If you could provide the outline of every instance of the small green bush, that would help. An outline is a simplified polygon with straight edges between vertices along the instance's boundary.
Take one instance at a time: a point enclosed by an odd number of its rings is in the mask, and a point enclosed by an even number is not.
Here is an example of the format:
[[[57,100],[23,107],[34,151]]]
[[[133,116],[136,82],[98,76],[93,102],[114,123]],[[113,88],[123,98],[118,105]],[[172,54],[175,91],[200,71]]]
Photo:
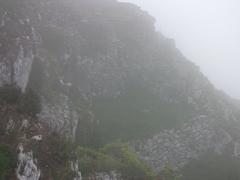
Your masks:
[[[78,147],[77,149],[77,153],[79,162],[81,169],[82,174],[83,172],[83,176],[87,176],[93,174],[91,173],[100,172],[108,172],[119,169],[120,165],[121,167],[120,162],[111,157],[107,155],[94,150],[88,148]]]
[[[119,170],[125,179],[138,180],[149,180],[154,179],[156,175],[155,174],[150,167],[149,167],[137,157],[137,156],[131,149],[127,144],[117,143],[112,143],[114,144],[109,144],[102,148],[101,151],[101,152],[106,154],[121,162],[122,165],[121,166]]]
[[[10,175],[14,173],[14,167],[16,164],[15,156],[13,152],[11,151],[9,147],[4,145],[0,145],[0,180],[4,180],[8,179]]]
[[[50,147],[51,153],[51,159],[53,159],[60,164],[62,163],[63,164],[69,160],[71,154],[75,148],[75,145],[64,137],[58,135],[60,134],[54,133],[52,135],[48,137],[49,149]]]
[[[21,94],[21,90],[20,89],[17,85],[13,84],[15,85],[10,84],[6,84],[1,87],[0,88],[0,102],[3,103],[13,104],[17,102],[19,99]]]
[[[81,167],[81,171],[84,177],[87,177],[92,174],[98,172],[105,172],[107,173],[112,171],[116,171],[120,173],[124,179],[129,180],[151,180],[155,178],[155,174],[149,167],[139,160],[137,156],[130,148],[127,144],[116,143],[114,144],[109,144],[97,151],[92,149],[80,147],[77,148],[77,154],[79,162],[79,166]]]

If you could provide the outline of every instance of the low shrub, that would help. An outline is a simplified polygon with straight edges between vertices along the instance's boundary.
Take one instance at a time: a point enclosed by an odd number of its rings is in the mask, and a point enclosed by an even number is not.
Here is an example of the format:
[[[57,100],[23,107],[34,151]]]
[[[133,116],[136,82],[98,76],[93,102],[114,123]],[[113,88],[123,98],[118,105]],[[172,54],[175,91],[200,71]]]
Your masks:
[[[77,154],[79,162],[81,169],[82,174],[83,172],[83,176],[87,176],[97,172],[109,172],[120,168],[120,162],[109,156],[100,152],[88,148],[78,147],[77,149]]]
[[[68,140],[64,137],[60,136],[56,133],[53,133],[52,135],[48,137],[49,148],[51,152],[51,158],[55,160],[54,161],[58,162],[59,164],[63,164],[67,162],[71,157],[70,157],[72,153],[76,147],[75,146],[72,142]]]
[[[101,150],[101,152],[106,154],[121,162],[121,166],[119,170],[123,176],[124,179],[139,180],[150,180],[155,178],[155,174],[150,167],[148,167],[145,163],[140,160],[134,152],[127,144],[118,143],[114,143],[112,144],[108,144],[104,146]]]
[[[77,148],[77,154],[79,162],[79,166],[81,167],[81,171],[84,177],[86,177],[94,173],[99,172],[105,172],[107,173],[112,171],[116,171],[120,173],[124,179],[129,180],[151,180],[155,178],[155,174],[149,167],[139,160],[137,156],[130,148],[127,144],[116,143],[114,144],[109,144],[97,151],[92,149],[80,147]]]

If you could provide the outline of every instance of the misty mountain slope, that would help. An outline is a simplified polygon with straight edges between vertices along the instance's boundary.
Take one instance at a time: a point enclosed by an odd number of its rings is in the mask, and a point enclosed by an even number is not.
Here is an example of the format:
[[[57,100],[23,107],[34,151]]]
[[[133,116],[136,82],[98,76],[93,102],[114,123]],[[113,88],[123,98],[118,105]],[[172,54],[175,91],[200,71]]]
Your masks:
[[[141,158],[158,171],[168,164],[178,167],[186,165],[191,159],[199,157],[209,150],[220,154],[230,147],[229,154],[239,157],[240,151],[239,131],[240,126],[239,122],[240,112],[236,102],[217,90],[200,71],[198,67],[186,59],[176,47],[174,41],[165,37],[160,33],[155,31],[153,18],[132,4],[117,2],[113,0],[72,0],[67,2],[63,0],[28,0],[18,1],[14,0],[6,1],[0,0],[0,83],[3,88],[8,84],[17,85],[25,96],[21,99],[20,108],[24,107],[24,113],[30,111],[36,113],[37,122],[44,124],[49,132],[53,132],[72,140],[78,145],[96,148],[117,141],[129,142]],[[36,102],[29,100],[29,91],[32,99],[40,99]],[[48,137],[46,132],[42,132],[43,138]],[[81,172],[81,163],[78,164]],[[30,145],[29,150],[33,149]]]

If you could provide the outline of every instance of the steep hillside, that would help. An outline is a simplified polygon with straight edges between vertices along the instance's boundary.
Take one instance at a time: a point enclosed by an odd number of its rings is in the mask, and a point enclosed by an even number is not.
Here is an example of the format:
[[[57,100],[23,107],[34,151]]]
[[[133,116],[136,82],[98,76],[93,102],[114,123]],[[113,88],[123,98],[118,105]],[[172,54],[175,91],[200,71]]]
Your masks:
[[[68,169],[71,177],[81,178],[79,170],[90,179],[95,172],[95,179],[102,179],[111,176],[117,179],[139,179],[139,174],[143,173],[142,180],[153,176],[149,168],[136,157],[125,145],[111,146],[110,151],[104,151],[102,147],[108,143],[127,142],[132,147],[142,160],[149,164],[156,172],[160,172],[167,165],[182,168],[193,159],[197,159],[209,151],[219,154],[227,153],[236,157],[240,156],[239,123],[240,113],[238,104],[221,92],[217,91],[204,75],[200,71],[198,67],[186,59],[176,47],[174,41],[165,37],[154,29],[154,19],[134,5],[127,3],[121,3],[114,0],[10,0],[6,1],[0,0],[0,76],[2,108],[10,107],[7,114],[2,115],[2,132],[9,126],[18,131],[14,143],[4,141],[8,138],[6,132],[1,134],[1,142],[11,146],[10,151],[19,148],[18,156],[24,154],[23,148],[32,153],[25,154],[25,156],[36,157],[40,161],[38,166],[32,161],[35,174],[30,180],[37,180],[41,177],[53,178],[56,171],[54,163],[58,162],[43,150],[43,146],[50,147],[52,143],[51,138],[55,137],[70,143],[70,151],[59,169],[67,167],[72,163],[72,168]],[[31,125],[26,129],[34,127],[33,133],[29,134],[19,128],[31,120]],[[111,162],[114,168],[99,168],[101,162],[107,164]],[[52,161],[49,168],[43,166],[48,159]],[[34,139],[40,138],[40,142],[35,148]],[[58,152],[60,147],[49,149],[50,152]],[[36,125],[44,126],[43,131],[36,129]],[[124,171],[130,167],[134,169],[131,173]],[[89,170],[91,163],[95,164],[93,169]],[[12,93],[17,96],[12,101]],[[85,147],[96,150],[81,149]],[[55,178],[64,176],[58,174]],[[119,150],[115,155],[115,149]],[[75,170],[75,174],[70,173]]]

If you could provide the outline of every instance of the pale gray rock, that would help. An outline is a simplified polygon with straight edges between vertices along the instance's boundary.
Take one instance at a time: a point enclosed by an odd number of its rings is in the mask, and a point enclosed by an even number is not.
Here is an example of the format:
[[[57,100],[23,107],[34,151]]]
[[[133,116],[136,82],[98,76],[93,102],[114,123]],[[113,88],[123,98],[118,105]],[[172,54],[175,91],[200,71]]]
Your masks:
[[[18,148],[19,152],[18,157],[18,162],[16,171],[16,175],[18,180],[39,180],[41,175],[41,172],[37,165],[37,160],[33,158],[33,152],[24,152],[24,149],[22,144],[20,144]]]

